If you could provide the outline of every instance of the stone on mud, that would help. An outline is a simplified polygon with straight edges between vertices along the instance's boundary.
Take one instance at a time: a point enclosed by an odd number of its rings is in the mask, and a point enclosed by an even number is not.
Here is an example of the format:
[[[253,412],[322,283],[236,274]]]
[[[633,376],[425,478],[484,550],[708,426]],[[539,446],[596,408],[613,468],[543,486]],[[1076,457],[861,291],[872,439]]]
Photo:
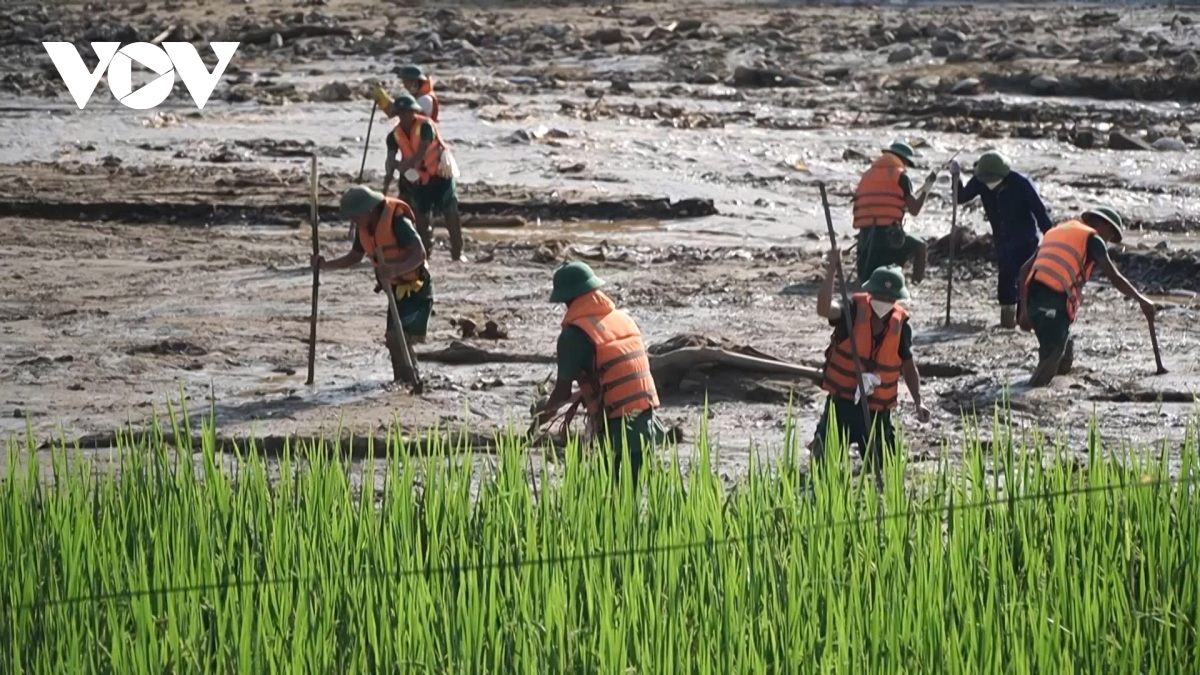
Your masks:
[[[908,45],[903,45],[890,52],[887,59],[888,63],[900,63],[910,61],[916,54],[916,50],[912,47]]]
[[[1108,145],[1109,149],[1126,151],[1153,150],[1153,146],[1141,139],[1119,131],[1114,131],[1109,134]]]
[[[1144,50],[1137,48],[1125,48],[1119,54],[1119,60],[1124,63],[1133,64],[1142,63],[1149,60],[1149,56]]]
[[[946,58],[946,63],[961,63],[969,61],[973,58],[972,54],[964,50],[958,50],[950,53]]]
[[[954,44],[964,44],[967,39],[966,35],[962,32],[948,27],[939,30],[935,35],[938,41]]]
[[[1035,92],[1041,94],[1051,94],[1056,92],[1060,86],[1060,82],[1058,78],[1051,75],[1037,75],[1030,83],[1030,88]]]
[[[972,77],[968,77],[960,80],[949,90],[951,94],[966,96],[971,96],[976,95],[982,92],[982,83],[978,78]]]
[[[619,28],[610,28],[608,29],[601,29],[593,32],[587,36],[587,40],[603,45],[634,42],[633,36],[624,30]]]
[[[944,41],[936,41],[931,45],[930,52],[932,56],[941,58],[949,56],[951,52],[951,44]]]
[[[1181,140],[1172,138],[1163,137],[1158,139],[1153,142],[1152,147],[1160,151],[1183,152],[1187,150],[1186,146]]]

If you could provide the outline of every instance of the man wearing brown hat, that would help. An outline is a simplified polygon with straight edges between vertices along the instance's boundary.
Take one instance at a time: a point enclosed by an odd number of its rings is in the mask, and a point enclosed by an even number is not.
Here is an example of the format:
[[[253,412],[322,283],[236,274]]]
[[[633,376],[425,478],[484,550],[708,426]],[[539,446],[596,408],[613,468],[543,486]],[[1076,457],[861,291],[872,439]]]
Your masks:
[[[343,270],[356,265],[366,256],[375,268],[376,292],[386,289],[395,296],[401,323],[411,353],[411,345],[424,341],[433,307],[432,281],[427,267],[425,250],[413,224],[414,214],[407,204],[399,199],[389,198],[365,186],[355,186],[345,192],[340,200],[341,215],[355,223],[357,234],[351,251],[345,255],[328,261],[317,255],[311,263],[325,270]],[[391,357],[394,382],[410,382],[414,375],[405,364],[403,349],[389,310],[387,316],[385,339]]]
[[[1123,237],[1121,216],[1112,208],[1100,207],[1083,212],[1079,218],[1062,222],[1046,232],[1035,254],[1022,267],[1019,277],[1022,281],[1018,312],[1020,325],[1023,330],[1034,331],[1039,343],[1039,362],[1029,382],[1030,387],[1046,386],[1055,376],[1069,372],[1073,364],[1073,341],[1070,330],[1082,300],[1082,291],[1094,268],[1099,267],[1118,291],[1139,303],[1144,314],[1151,319],[1155,315],[1156,306],[1133,286],[1117,269],[1109,257],[1107,242],[1120,243]]]

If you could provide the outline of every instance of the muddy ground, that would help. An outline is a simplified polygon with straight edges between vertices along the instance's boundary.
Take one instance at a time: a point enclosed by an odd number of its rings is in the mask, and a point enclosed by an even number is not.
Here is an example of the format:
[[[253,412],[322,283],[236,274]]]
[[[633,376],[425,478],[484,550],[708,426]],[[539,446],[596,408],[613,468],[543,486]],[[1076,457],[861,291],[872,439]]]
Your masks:
[[[561,309],[546,302],[552,270],[564,258],[586,259],[609,281],[612,295],[638,319],[650,344],[687,334],[749,347],[782,359],[818,365],[829,331],[814,315],[825,226],[815,183],[827,181],[843,249],[850,245],[848,196],[879,145],[904,137],[918,145],[926,167],[1000,148],[1036,181],[1056,220],[1098,201],[1115,205],[1134,225],[1114,257],[1131,278],[1163,302],[1158,331],[1169,375],[1156,377],[1146,322],[1104,279],[1093,280],[1077,331],[1076,371],[1039,391],[1024,387],[1037,350],[1032,335],[998,329],[986,223],[977,203],[959,211],[959,224],[970,230],[954,271],[953,322],[944,328],[946,242],[935,245],[930,279],[913,289],[917,355],[934,421],[918,425],[904,393],[900,418],[917,462],[957,450],[941,441],[963,435],[963,412],[988,416],[1007,390],[1019,426],[1082,441],[1089,417],[1111,438],[1140,442],[1183,437],[1200,387],[1200,247],[1196,214],[1200,175],[1192,129],[1200,100],[1197,15],[1180,9],[948,8],[744,8],[669,3],[492,10],[384,7],[358,2],[276,3],[253,0],[235,5],[187,2],[8,8],[0,14],[0,280],[0,431],[94,439],[127,422],[139,423],[185,390],[193,414],[213,406],[227,436],[334,433],[379,434],[394,419],[409,429],[467,429],[480,449],[493,431],[526,424],[535,386],[549,375]],[[433,72],[443,96],[442,126],[463,169],[462,208],[468,219],[467,264],[450,264],[443,239],[433,254],[437,316],[421,354],[428,392],[420,398],[390,389],[381,338],[385,307],[366,268],[322,276],[315,387],[304,386],[311,285],[307,192],[308,155],[320,157],[323,253],[336,256],[350,246],[335,203],[358,170],[371,105],[362,94],[377,79],[398,90],[392,69],[412,59]],[[170,40],[244,42],[211,102],[198,112],[183,89],[158,111],[133,111],[114,103],[103,81],[84,112],[73,105],[38,40],[149,40],[170,28]],[[699,370],[663,396],[663,416],[693,433],[703,413],[729,471],[745,464],[751,446],[778,453],[790,399],[803,440],[810,436],[824,395],[808,382]],[[934,243],[950,230],[949,181],[943,176],[912,231]],[[365,181],[379,185],[385,121],[376,119]],[[498,323],[506,339],[463,338],[458,322]],[[463,351],[456,340],[493,354],[485,363],[448,363]]]

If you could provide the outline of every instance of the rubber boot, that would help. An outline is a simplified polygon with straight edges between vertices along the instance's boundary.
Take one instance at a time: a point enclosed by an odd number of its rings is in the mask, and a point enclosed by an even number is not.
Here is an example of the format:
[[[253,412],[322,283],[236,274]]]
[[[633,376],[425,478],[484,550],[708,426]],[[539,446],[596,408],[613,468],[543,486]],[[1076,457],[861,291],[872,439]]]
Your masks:
[[[1069,373],[1073,366],[1073,339],[1068,339],[1062,358],[1059,363],[1057,371],[1057,375],[1065,375]]]
[[[463,253],[464,244],[460,216],[457,204],[451,204],[444,212],[444,221],[449,234],[451,261],[464,262]]]
[[[1059,369],[1062,362],[1066,349],[1066,345],[1061,345],[1044,358],[1040,360],[1029,382],[1029,386],[1033,388],[1042,387],[1048,385],[1055,375],[1059,373]]]
[[[1000,322],[1001,328],[1012,329],[1016,327],[1017,323],[1017,309],[1015,305],[1001,305]]]
[[[404,348],[400,343],[397,336],[394,332],[388,331],[386,341],[392,363],[393,377],[393,381],[399,383],[407,383],[413,381],[412,372],[406,365],[402,351]]]

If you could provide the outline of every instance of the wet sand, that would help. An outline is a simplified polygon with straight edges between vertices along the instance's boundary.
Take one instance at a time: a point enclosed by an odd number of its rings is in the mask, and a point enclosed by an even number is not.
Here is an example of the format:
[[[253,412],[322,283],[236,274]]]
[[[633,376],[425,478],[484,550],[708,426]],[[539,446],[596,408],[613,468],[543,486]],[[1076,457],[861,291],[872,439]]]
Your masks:
[[[650,344],[688,333],[753,347],[778,358],[818,366],[830,332],[814,313],[825,226],[815,183],[827,181],[843,249],[850,245],[848,196],[867,161],[893,137],[915,141],[926,167],[999,148],[1035,181],[1056,220],[1096,202],[1111,203],[1135,224],[1115,258],[1135,283],[1160,295],[1159,338],[1170,375],[1156,377],[1145,320],[1105,280],[1094,279],[1077,326],[1076,371],[1039,391],[1024,386],[1037,354],[1033,335],[1000,329],[987,244],[967,248],[956,265],[953,325],[941,327],[946,289],[940,256],[910,303],[933,422],[917,424],[905,391],[900,416],[914,461],[939,458],[943,439],[964,434],[962,414],[979,411],[988,438],[993,404],[1007,395],[1020,429],[1066,435],[1080,449],[1092,415],[1104,436],[1140,442],[1183,437],[1200,383],[1196,199],[1200,170],[1187,122],[1197,114],[1191,73],[1177,63],[1197,43],[1196,31],[1179,10],[1122,9],[1114,25],[1101,10],[1061,10],[1026,31],[1027,9],[877,11],[858,9],[693,11],[674,6],[476,11],[420,10],[422,21],[385,35],[361,18],[362,5],[336,1],[316,11],[361,36],[299,39],[280,48],[246,47],[202,114],[185,95],[154,114],[114,106],[103,83],[85,112],[75,109],[60,82],[53,98],[33,86],[0,94],[0,272],[6,291],[0,303],[0,431],[77,438],[142,421],[183,389],[195,415],[214,405],[222,435],[379,434],[394,419],[415,434],[432,426],[470,430],[478,442],[511,423],[525,425],[535,385],[548,377],[562,308],[546,303],[553,268],[565,257],[585,258],[609,281],[613,296],[637,318]],[[425,64],[443,84],[442,126],[463,169],[464,213],[520,215],[524,228],[469,228],[466,265],[450,264],[442,238],[433,254],[437,314],[422,353],[428,393],[420,398],[389,389],[382,334],[385,306],[366,267],[322,276],[316,386],[304,387],[310,293],[305,151],[320,157],[324,215],[357,172],[370,108],[356,90],[369,75],[398,87],[390,70],[432,29],[444,43],[439,62]],[[789,399],[804,443],[810,437],[824,396],[814,385],[740,373],[698,372],[664,395],[663,417],[694,432],[708,397],[708,427],[722,448],[723,470],[737,472],[752,446],[779,452]],[[430,358],[460,338],[453,319],[502,323],[508,340],[465,339],[469,345],[522,357],[518,362],[449,365]],[[911,231],[932,241],[950,230],[949,183],[944,174]],[[1112,131],[1183,142],[1183,152],[1080,147],[1089,132],[1105,147]],[[215,21],[255,8],[264,23],[273,3],[202,8],[186,3],[150,15]],[[1034,75],[1058,74],[1058,89],[1089,86],[1105,100],[1029,92]],[[758,66],[796,76],[789,87],[750,87],[736,68]],[[345,225],[329,220],[321,230],[322,252],[331,257],[348,249]],[[351,100],[284,102],[280,85],[299,100],[348,79]],[[381,118],[373,131],[366,181],[378,186],[383,159]],[[949,64],[931,52],[944,31],[973,60]],[[49,62],[39,45],[4,46],[25,69]],[[977,202],[959,211],[959,224],[980,235],[989,230]],[[1168,41],[1141,46],[1121,30],[1153,28]],[[711,216],[672,208],[683,200],[711,200]],[[967,96],[940,91],[977,77],[982,92]],[[906,63],[888,63],[888,54],[906,45],[922,52]],[[659,33],[685,15],[702,17],[701,25]],[[1064,82],[1067,72],[1110,80],[1109,85]],[[1116,97],[1138,76],[1145,81],[1137,99]],[[1017,58],[991,59],[1006,43],[1022,50]],[[1096,51],[1100,62],[1079,63],[1080,51]],[[151,23],[144,12],[121,21]],[[392,45],[378,56],[367,43]],[[596,35],[622,29],[632,37]]]

